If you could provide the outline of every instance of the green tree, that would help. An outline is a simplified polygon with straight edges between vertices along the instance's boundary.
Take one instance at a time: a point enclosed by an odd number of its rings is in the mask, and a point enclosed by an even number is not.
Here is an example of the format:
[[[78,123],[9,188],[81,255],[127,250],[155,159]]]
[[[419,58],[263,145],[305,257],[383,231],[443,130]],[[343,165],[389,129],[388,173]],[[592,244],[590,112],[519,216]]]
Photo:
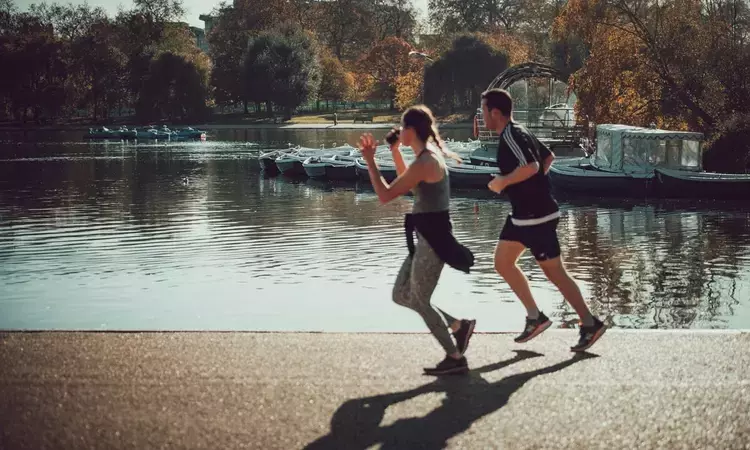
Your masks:
[[[345,69],[342,63],[333,54],[326,54],[321,57],[321,79],[319,95],[320,100],[339,102],[352,96],[352,91],[354,82],[353,78]]]
[[[170,23],[174,22],[184,14],[181,0],[135,0],[135,6],[133,10],[120,12],[116,19],[119,32],[118,41],[122,52],[127,56],[128,86],[132,98],[137,99],[139,94],[143,89],[143,84],[148,76],[152,59],[159,53],[158,45],[162,41],[164,33]]]
[[[343,61],[357,61],[375,42],[379,42],[391,37],[399,38],[409,42],[413,41],[416,28],[416,13],[411,2],[407,0],[332,0],[323,2],[317,2],[312,9],[316,25],[314,29],[324,44],[328,46],[336,57]]]
[[[214,63],[214,68],[211,75],[211,83],[217,103],[225,105],[229,105],[244,101],[245,113],[247,113],[247,100],[244,94],[244,86],[242,77],[243,65],[243,56],[246,50],[249,40],[253,34],[251,30],[245,27],[240,15],[240,10],[222,4],[215,12],[216,19],[214,27],[207,36],[211,51],[211,56]]]
[[[0,63],[3,67],[2,90],[5,103],[13,116],[18,119],[27,120],[30,114],[36,120],[58,117],[64,113],[68,97],[66,82],[68,70],[68,48],[54,33],[53,26],[27,13],[9,15],[4,18],[6,29],[2,36],[2,48],[0,52]]]
[[[103,117],[107,117],[109,111],[123,103],[126,97],[127,79],[126,65],[128,60],[117,45],[115,28],[107,19],[103,19],[100,23],[94,24],[86,35],[76,38],[72,43],[72,52],[74,56],[73,67],[75,71],[74,76],[80,96],[80,105],[90,108],[94,120],[98,119],[100,111]]]
[[[320,86],[320,66],[318,60],[316,43],[310,34],[296,30],[292,27],[284,27],[279,30],[263,33],[249,43],[244,62],[246,97],[252,101],[272,103],[282,107],[287,119],[291,118],[292,111],[300,105],[316,97]]]
[[[320,2],[314,10],[317,18],[316,30],[321,39],[331,50],[338,59],[350,61],[357,59],[368,47],[372,42],[372,25],[368,13],[366,0],[332,0],[325,2]]]
[[[272,103],[273,97],[272,90],[275,62],[272,53],[274,46],[281,45],[281,37],[274,34],[264,34],[250,40],[243,57],[242,80],[242,90],[239,94],[245,103],[245,108],[247,113],[247,102],[263,103],[267,104],[266,111],[270,118],[273,114]]]
[[[488,32],[498,28],[509,30],[514,29],[523,18],[525,2],[508,0],[429,0],[430,19],[442,33],[473,32]]]
[[[209,91],[209,70],[208,61],[198,62],[189,59],[183,55],[166,52],[151,62],[148,75],[144,82],[143,88],[136,107],[137,115],[144,120],[153,120],[165,117],[173,120],[200,119],[205,117],[208,112],[207,102]]]
[[[123,66],[127,62],[125,56],[118,50],[113,27],[102,8],[90,6],[86,3],[76,5],[41,2],[30,6],[30,15],[37,18],[40,22],[51,26],[55,38],[59,40],[64,49],[63,53],[68,70],[68,76],[64,79],[66,104],[64,109],[69,112],[75,108],[90,108],[96,121],[100,109],[105,116],[107,112],[122,96]]]
[[[509,61],[507,54],[496,50],[486,42],[474,36],[462,36],[453,41],[453,47],[426,68],[424,86],[425,102],[442,109],[448,107],[453,112],[456,107],[465,108],[476,108],[480,101],[480,94],[487,86],[491,80],[508,67]]]
[[[550,31],[555,19],[568,1],[566,0],[429,0],[431,20],[441,34],[446,35],[461,33],[486,33],[490,34],[498,32],[510,33],[530,46],[536,56],[549,60],[551,48]]]
[[[34,16],[38,18],[44,23],[48,23],[52,25],[56,35],[66,41],[71,42],[89,35],[92,33],[92,27],[101,22],[107,19],[106,12],[100,7],[91,7],[86,3],[76,5],[70,4],[66,5],[54,3],[49,4],[43,1],[41,4],[30,4],[30,13]]]
[[[557,40],[553,40],[549,43],[550,51],[550,58],[552,62],[552,66],[561,72],[566,79],[582,68],[589,53],[589,49],[581,39],[576,36],[572,36]]]
[[[373,41],[380,41],[390,37],[395,37],[400,38],[408,42],[414,42],[417,27],[416,20],[416,11],[412,2],[408,0],[375,0],[368,3],[367,9],[369,14]]]
[[[304,0],[287,1],[283,0],[247,0],[240,2],[234,2],[231,6],[222,2],[214,11],[215,25],[207,37],[211,50],[211,56],[214,63],[211,82],[216,100],[219,104],[230,105],[242,102],[246,113],[248,112],[248,100],[245,95],[244,68],[244,56],[247,50],[249,40],[285,21],[290,21],[295,24],[312,23],[310,15],[314,16],[314,9]]]

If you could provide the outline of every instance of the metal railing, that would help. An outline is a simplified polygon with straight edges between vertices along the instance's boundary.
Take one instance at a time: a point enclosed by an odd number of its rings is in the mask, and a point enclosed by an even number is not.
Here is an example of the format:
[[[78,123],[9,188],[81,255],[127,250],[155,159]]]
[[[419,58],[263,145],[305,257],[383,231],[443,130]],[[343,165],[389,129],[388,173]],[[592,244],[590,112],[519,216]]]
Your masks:
[[[544,109],[535,109],[517,110],[513,112],[513,119],[522,124],[538,138],[544,140],[556,141],[561,144],[567,144],[578,145],[585,134],[583,125],[576,124],[570,109],[554,108],[546,108]],[[484,144],[497,144],[498,136],[495,132],[486,128],[481,109],[477,109],[478,139]]]

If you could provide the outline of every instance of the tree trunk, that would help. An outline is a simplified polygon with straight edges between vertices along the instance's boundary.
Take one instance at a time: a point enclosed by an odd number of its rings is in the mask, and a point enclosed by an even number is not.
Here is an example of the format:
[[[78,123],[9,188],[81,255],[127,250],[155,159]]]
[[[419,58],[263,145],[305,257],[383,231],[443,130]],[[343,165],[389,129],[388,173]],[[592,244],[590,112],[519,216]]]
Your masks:
[[[269,99],[267,102],[266,100],[266,107],[267,117],[272,118],[273,116],[273,112],[272,103]]]
[[[292,108],[288,107],[285,107],[284,109],[285,113],[284,118],[285,116],[285,120],[291,120],[292,116]]]
[[[247,99],[243,99],[243,102],[244,114],[247,115],[249,114],[248,107],[248,101]]]

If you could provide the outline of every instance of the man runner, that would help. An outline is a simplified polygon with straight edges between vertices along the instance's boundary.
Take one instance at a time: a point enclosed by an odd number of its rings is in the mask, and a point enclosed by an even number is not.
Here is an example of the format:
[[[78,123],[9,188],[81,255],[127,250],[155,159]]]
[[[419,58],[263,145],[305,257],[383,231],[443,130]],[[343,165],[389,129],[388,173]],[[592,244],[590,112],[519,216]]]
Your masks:
[[[551,325],[551,321],[544,313],[539,311],[530,290],[528,280],[517,265],[517,261],[526,248],[530,250],[548,279],[554,284],[580,317],[581,322],[579,342],[570,349],[575,352],[584,351],[594,344],[606,330],[605,324],[591,314],[576,283],[570,276],[563,265],[557,231],[560,213],[557,203],[552,195],[548,172],[555,155],[524,127],[512,120],[513,101],[508,92],[501,89],[492,89],[482,93],[482,110],[486,127],[495,131],[499,137],[497,162],[501,175],[494,178],[488,185],[489,189],[498,194],[505,191],[511,203],[512,209],[500,234],[494,257],[495,270],[508,284],[527,309],[526,325],[522,333],[514,339],[516,343],[524,343],[539,335]]]

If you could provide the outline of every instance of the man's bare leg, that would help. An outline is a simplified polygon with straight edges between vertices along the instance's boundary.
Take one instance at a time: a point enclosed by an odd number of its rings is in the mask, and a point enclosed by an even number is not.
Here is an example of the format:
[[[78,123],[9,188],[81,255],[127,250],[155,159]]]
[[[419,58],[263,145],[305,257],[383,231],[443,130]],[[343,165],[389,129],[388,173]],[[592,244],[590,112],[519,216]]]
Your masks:
[[[525,250],[525,246],[518,242],[512,241],[500,240],[497,245],[495,251],[495,269],[508,284],[523,304],[527,310],[526,324],[522,333],[513,340],[518,343],[526,342],[532,339],[551,326],[551,322],[544,314],[539,311],[535,301],[531,293],[528,280],[524,274],[517,265],[517,261],[520,256]]]
[[[530,289],[529,283],[527,278],[517,265],[517,261],[526,249],[524,245],[519,242],[500,240],[496,246],[494,256],[494,264],[496,272],[504,279],[525,307],[527,311],[527,316],[533,319],[538,317],[539,311]]]
[[[580,339],[577,345],[571,347],[571,350],[577,352],[584,351],[589,348],[599,339],[606,330],[605,324],[592,315],[582,296],[580,289],[577,284],[568,273],[563,264],[561,257],[557,257],[551,259],[538,262],[547,277],[559,290],[565,298],[568,303],[572,306],[581,319]]]
[[[546,276],[558,289],[566,300],[573,308],[579,316],[584,326],[592,326],[594,323],[593,317],[583,297],[579,287],[575,281],[570,276],[565,268],[561,256],[543,261],[538,261],[539,266],[541,267]]]

